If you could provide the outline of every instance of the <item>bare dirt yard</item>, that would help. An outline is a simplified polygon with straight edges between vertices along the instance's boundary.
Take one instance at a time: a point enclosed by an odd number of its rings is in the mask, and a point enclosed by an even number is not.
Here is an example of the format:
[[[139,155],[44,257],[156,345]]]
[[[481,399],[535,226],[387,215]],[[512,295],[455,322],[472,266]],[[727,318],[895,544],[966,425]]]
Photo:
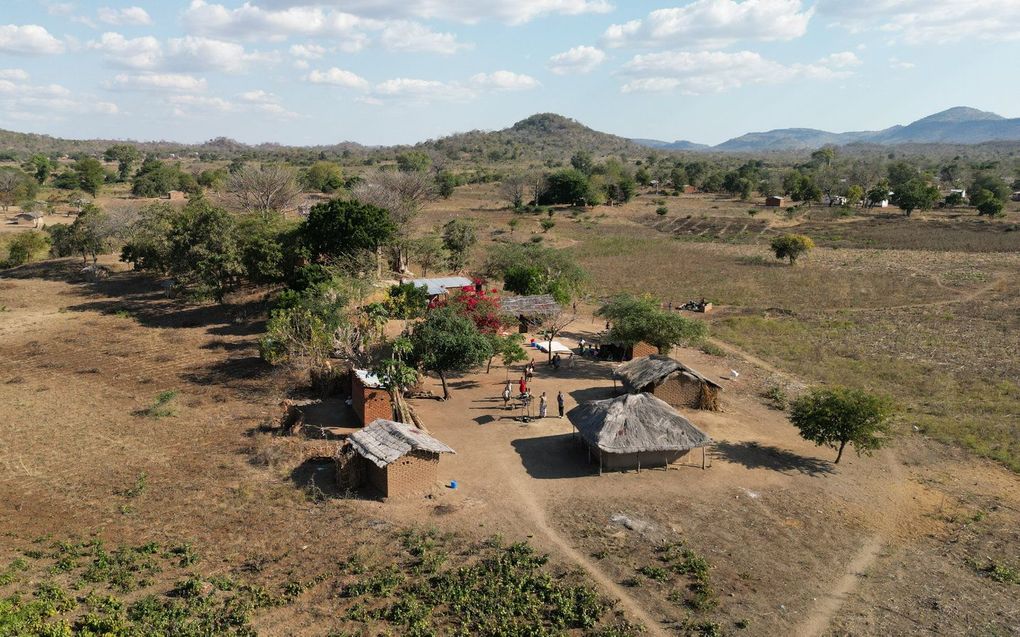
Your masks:
[[[1016,252],[934,252],[899,248],[821,248],[798,268],[772,265],[760,242],[678,241],[644,222],[641,200],[629,208],[557,216],[557,227],[542,240],[575,250],[594,275],[598,297],[623,289],[654,292],[678,302],[707,295],[722,306],[710,319],[716,343],[673,354],[724,385],[721,412],[682,412],[713,438],[705,470],[696,451],[683,467],[599,474],[563,418],[519,422],[498,397],[508,373],[501,367],[452,379],[452,399],[413,401],[432,434],[458,451],[440,463],[440,480],[428,497],[386,501],[337,491],[327,462],[334,440],[277,436],[270,427],[284,398],[302,397],[304,379],[273,370],[257,357],[266,306],[262,293],[238,293],[219,307],[164,298],[159,280],[120,270],[94,284],[79,279],[74,259],[28,265],[0,276],[0,610],[19,592],[42,618],[59,615],[113,633],[110,622],[142,622],[157,633],[301,635],[496,634],[494,617],[514,617],[509,634],[628,635],[641,623],[648,635],[1018,634],[1020,615],[1020,477],[1005,467],[1017,447],[1016,326]],[[850,454],[833,466],[834,452],[805,443],[773,401],[779,389],[791,395],[816,382],[858,382],[892,393],[905,408],[893,445],[867,458]],[[555,372],[532,350],[539,367],[532,391],[567,394],[567,409],[584,400],[615,395],[611,364],[581,357]],[[497,239],[510,216],[469,190],[421,220],[424,227],[464,210]],[[561,340],[570,344],[599,330],[587,303]],[[343,421],[343,401],[329,402],[323,420]],[[979,458],[962,446],[975,449],[1002,462]]]

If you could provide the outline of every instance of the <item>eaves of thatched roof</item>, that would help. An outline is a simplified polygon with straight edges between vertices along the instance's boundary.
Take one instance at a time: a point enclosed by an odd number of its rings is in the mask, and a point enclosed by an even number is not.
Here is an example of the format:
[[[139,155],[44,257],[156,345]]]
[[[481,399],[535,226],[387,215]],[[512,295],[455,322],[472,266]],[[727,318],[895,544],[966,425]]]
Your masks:
[[[623,395],[617,398],[583,403],[566,414],[585,441],[607,453],[622,454],[663,451],[685,451],[711,444],[711,438],[700,430],[666,403],[653,395],[645,393]]]
[[[516,317],[535,318],[543,318],[555,315],[561,311],[561,307],[551,295],[532,295],[530,296],[513,296],[503,297],[501,301],[501,309],[505,314]]]
[[[706,383],[717,388],[722,388],[719,384],[687,366],[669,357],[660,355],[652,355],[632,360],[616,368],[615,374],[625,385],[635,391],[639,391],[650,385],[657,385],[674,373],[686,374],[701,382]]]
[[[412,451],[422,451],[436,453],[455,453],[453,449],[412,425],[379,419],[360,430],[350,435],[348,439],[355,451],[382,469]]]

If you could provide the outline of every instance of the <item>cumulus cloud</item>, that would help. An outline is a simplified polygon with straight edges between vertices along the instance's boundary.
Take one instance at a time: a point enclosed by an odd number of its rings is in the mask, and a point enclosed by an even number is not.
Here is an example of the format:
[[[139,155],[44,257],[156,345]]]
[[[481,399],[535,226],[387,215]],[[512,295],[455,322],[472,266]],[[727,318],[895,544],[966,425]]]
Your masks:
[[[106,60],[110,65],[142,70],[189,71],[215,70],[231,73],[242,72],[255,63],[276,61],[275,55],[256,52],[249,52],[240,44],[207,38],[191,36],[169,39],[165,45],[150,36],[129,39],[118,33],[108,32],[86,46],[90,49],[103,53]]]
[[[560,75],[589,73],[602,64],[606,57],[605,53],[600,49],[590,46],[578,46],[553,56],[549,59],[548,68],[552,73]]]
[[[849,68],[859,66],[863,63],[854,52],[846,51],[844,52],[834,53],[824,57],[818,62],[820,65],[833,68]]]
[[[461,0],[319,0],[313,3],[308,0],[253,0],[249,3],[273,9],[285,9],[298,8],[312,4],[337,6],[354,14],[381,19],[395,19],[408,18],[449,20],[467,23],[474,23],[484,20],[495,20],[511,24],[522,24],[547,15],[577,15],[593,13],[607,13],[613,10],[613,5],[607,0],[483,0],[472,2]]]
[[[912,62],[901,60],[895,57],[891,57],[889,60],[889,64],[890,68],[897,70],[909,70],[915,68],[916,65]]]
[[[308,60],[314,59],[318,59],[324,56],[328,51],[325,47],[313,44],[296,44],[290,47],[289,51],[292,56],[296,58]]]
[[[234,39],[268,39],[272,41],[282,41],[292,37],[318,38],[331,40],[337,48],[346,52],[357,52],[366,47],[377,34],[380,45],[390,50],[450,54],[467,47],[459,42],[455,34],[436,32],[424,25],[403,19],[385,20],[364,17],[343,11],[327,9],[316,6],[297,5],[277,10],[265,9],[247,2],[235,8],[200,0],[193,0],[182,17],[190,32]]]
[[[609,26],[603,36],[605,46],[616,47],[657,48],[662,47],[711,48],[727,46],[739,41],[778,41],[795,39],[805,34],[814,9],[805,9],[801,0],[697,0],[685,6],[655,10],[645,18]]]
[[[21,69],[0,69],[0,113],[8,117],[23,119],[31,119],[35,116],[43,116],[46,120],[57,119],[70,114],[90,114],[111,115],[116,114],[120,111],[115,103],[97,99],[89,95],[74,95],[69,89],[57,84],[35,85],[28,83],[29,75]]]
[[[354,73],[337,67],[333,67],[324,71],[314,70],[306,77],[307,81],[316,84],[321,84],[361,90],[367,89],[369,85],[368,81]]]
[[[182,92],[187,93],[204,90],[208,84],[205,79],[186,74],[164,73],[136,73],[134,74],[118,74],[110,81],[106,83],[106,87],[113,90],[155,91],[164,92]]]
[[[373,95],[378,99],[385,99],[415,102],[451,101],[464,101],[473,98],[476,94],[473,90],[458,83],[408,78],[395,78],[376,85],[373,89]]]
[[[690,95],[722,92],[753,84],[779,84],[797,79],[826,80],[848,77],[850,73],[824,61],[812,64],[797,64],[787,65],[765,58],[756,52],[748,51],[729,52],[715,51],[680,51],[637,55],[623,67],[622,75],[630,79],[620,88],[624,93],[678,91]]]
[[[21,69],[0,69],[0,79],[5,80],[11,80],[24,81],[29,78],[29,74],[25,71]]]
[[[44,27],[37,25],[0,25],[0,53],[32,55],[60,54],[65,50],[65,45],[59,40],[50,34]]]
[[[98,20],[103,23],[118,26],[147,26],[153,23],[151,17],[145,9],[137,6],[132,6],[125,8],[117,9],[106,7],[98,9],[97,14]]]
[[[534,77],[503,70],[489,73],[480,73],[471,77],[469,81],[470,85],[478,89],[500,91],[515,91],[533,89],[541,85]]]
[[[817,7],[819,14],[828,19],[831,24],[857,32],[875,30],[889,34],[909,44],[926,44],[961,41],[977,37],[983,40],[1020,40],[1020,4],[1014,0],[972,0],[968,2],[953,0],[874,0],[867,2],[856,0],[820,0]]]

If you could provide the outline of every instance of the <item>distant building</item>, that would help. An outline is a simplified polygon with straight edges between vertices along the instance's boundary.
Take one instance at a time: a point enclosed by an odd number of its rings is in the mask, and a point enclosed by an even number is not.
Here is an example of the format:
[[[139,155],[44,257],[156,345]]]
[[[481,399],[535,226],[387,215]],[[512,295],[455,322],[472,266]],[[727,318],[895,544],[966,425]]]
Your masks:
[[[352,376],[351,406],[357,416],[359,424],[363,426],[376,420],[394,418],[393,407],[389,391],[384,388],[382,383],[377,376],[366,370],[354,370]]]
[[[416,287],[426,288],[430,298],[445,295],[451,290],[456,289],[460,289],[474,286],[474,282],[470,279],[465,277],[443,277],[441,278],[425,278],[415,279],[410,282]]]
[[[765,202],[765,207],[782,207],[784,203],[783,197],[775,196],[767,196]]]
[[[187,195],[185,192],[177,190],[168,191],[167,198],[172,201],[183,201],[187,199]]]

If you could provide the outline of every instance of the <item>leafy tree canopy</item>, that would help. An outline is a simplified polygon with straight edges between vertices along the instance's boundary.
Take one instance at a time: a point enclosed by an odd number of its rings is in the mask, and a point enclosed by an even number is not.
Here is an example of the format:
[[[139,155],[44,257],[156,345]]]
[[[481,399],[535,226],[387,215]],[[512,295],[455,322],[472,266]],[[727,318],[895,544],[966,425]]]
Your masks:
[[[447,379],[448,373],[466,372],[482,365],[493,355],[492,342],[480,332],[472,320],[457,313],[453,308],[443,307],[429,312],[425,319],[413,327],[409,337],[413,348],[410,354],[410,360],[424,369],[435,373],[440,377],[443,388],[444,400],[449,398]]]
[[[874,395],[861,390],[840,387],[813,390],[793,402],[790,417],[791,422],[797,427],[804,438],[820,446],[827,446],[837,450],[836,464],[840,462],[844,449],[848,444],[853,446],[858,454],[868,454],[884,445],[888,440],[891,403],[887,398]]]
[[[704,322],[684,317],[676,313],[661,309],[661,301],[649,295],[641,296],[622,294],[613,298],[597,311],[597,315],[608,320],[612,324],[606,340],[626,346],[632,346],[640,342],[646,342],[656,347],[661,353],[666,354],[673,347],[681,344],[698,342],[707,335],[707,327]]]

